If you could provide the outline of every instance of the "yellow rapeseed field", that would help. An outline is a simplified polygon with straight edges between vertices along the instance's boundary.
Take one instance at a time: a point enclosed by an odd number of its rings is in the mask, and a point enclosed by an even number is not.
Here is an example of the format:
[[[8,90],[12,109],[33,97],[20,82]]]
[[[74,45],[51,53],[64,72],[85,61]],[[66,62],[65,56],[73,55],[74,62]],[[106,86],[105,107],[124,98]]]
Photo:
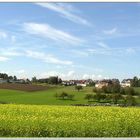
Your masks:
[[[0,137],[57,137],[140,137],[140,108],[136,107],[122,108],[124,107],[89,107],[67,106],[59,106],[37,105],[14,105],[11,104],[7,105],[0,105]]]

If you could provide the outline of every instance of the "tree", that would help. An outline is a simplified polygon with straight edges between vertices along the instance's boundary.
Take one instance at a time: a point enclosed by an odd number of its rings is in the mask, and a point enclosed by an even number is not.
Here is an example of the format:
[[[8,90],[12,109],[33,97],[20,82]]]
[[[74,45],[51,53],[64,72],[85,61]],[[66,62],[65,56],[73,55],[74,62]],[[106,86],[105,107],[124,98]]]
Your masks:
[[[136,76],[132,79],[131,84],[131,86],[136,87],[138,87],[139,81],[139,80]]]
[[[135,98],[131,95],[127,95],[125,98],[125,104],[128,106],[135,106],[137,104]]]
[[[59,98],[64,100],[68,95],[66,92],[62,92],[59,96]]]
[[[36,83],[37,82],[37,78],[35,77],[33,77],[32,80],[33,83]]]
[[[17,79],[16,75],[15,77],[14,75],[13,80],[16,81]]]
[[[88,94],[85,95],[85,99],[89,100],[88,101],[92,99],[93,99],[93,94],[88,93]]]
[[[74,96],[73,94],[69,94],[65,92],[61,92],[63,93],[58,93],[60,94],[56,93],[55,94],[54,96],[57,98],[64,100],[64,99],[73,100]]]
[[[95,87],[95,82],[92,81],[91,83],[90,81],[88,86],[92,86]]]
[[[74,87],[76,88],[74,89],[78,90],[78,92],[84,88],[80,85],[78,85]]]
[[[58,76],[51,76],[50,78],[49,76],[48,83],[51,84],[58,84]]]
[[[28,84],[32,82],[27,78],[26,80],[26,84],[27,82]]]
[[[8,79],[8,75],[5,73],[0,73],[0,78],[7,79]]]
[[[95,87],[94,87],[92,91],[96,93],[98,89]]]
[[[138,81],[138,87],[140,87],[140,78]]]
[[[73,100],[74,96],[73,94],[68,94],[67,98],[70,100]]]
[[[9,80],[13,80],[13,77],[11,76],[8,77]]]
[[[124,95],[125,93],[125,92],[124,88],[121,88],[120,90],[120,94]]]
[[[111,102],[112,98],[112,95],[111,94],[107,94],[106,97],[106,101]]]
[[[106,94],[101,93],[103,94],[101,94],[101,99],[104,100],[106,99]]]
[[[119,83],[114,83],[112,86],[112,93],[120,93],[120,88],[121,88]]]
[[[102,90],[104,93],[108,93],[108,86],[104,86],[103,85]]]
[[[118,102],[118,100],[122,99],[122,95],[120,94],[112,94],[112,100],[114,104],[117,104]]]
[[[135,90],[131,87],[126,87],[125,89],[124,87],[125,94],[128,95],[135,95]]]
[[[62,79],[60,77],[58,80],[59,85],[60,84],[62,83]]]
[[[101,93],[96,93],[93,98],[96,99],[99,103],[100,101],[102,98],[102,97]]]
[[[99,88],[98,90],[97,88],[97,93],[103,93],[104,91],[103,90]]]

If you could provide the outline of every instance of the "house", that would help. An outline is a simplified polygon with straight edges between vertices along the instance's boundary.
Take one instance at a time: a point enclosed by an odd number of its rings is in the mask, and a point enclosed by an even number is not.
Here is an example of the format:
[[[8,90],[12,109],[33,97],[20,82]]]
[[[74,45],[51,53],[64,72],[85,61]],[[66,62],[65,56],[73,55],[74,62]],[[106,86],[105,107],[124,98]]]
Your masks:
[[[75,84],[74,80],[70,80],[68,81],[62,81],[62,85],[67,86],[75,85]]]
[[[0,79],[0,83],[7,83],[8,81],[8,80],[1,78]]]
[[[105,86],[109,86],[107,85],[112,84],[112,81],[110,80],[99,80],[101,81],[97,81],[95,84],[96,89],[97,88],[101,88]]]
[[[11,79],[10,81],[9,79],[9,83],[15,83],[26,84],[30,82],[26,79],[19,79],[15,80]]]
[[[85,80],[77,80],[76,83],[77,86],[83,86],[83,87],[87,86],[87,81]]]
[[[90,84],[90,82],[94,82],[90,79],[86,80],[70,80],[62,81],[62,85],[69,86],[73,85],[77,85],[78,87],[78,85],[86,87],[84,86],[88,86],[86,85]]]
[[[131,85],[131,79],[124,79],[123,81],[122,79],[121,86],[122,87],[130,87]]]
[[[78,83],[75,85],[85,87],[88,85],[85,83]]]

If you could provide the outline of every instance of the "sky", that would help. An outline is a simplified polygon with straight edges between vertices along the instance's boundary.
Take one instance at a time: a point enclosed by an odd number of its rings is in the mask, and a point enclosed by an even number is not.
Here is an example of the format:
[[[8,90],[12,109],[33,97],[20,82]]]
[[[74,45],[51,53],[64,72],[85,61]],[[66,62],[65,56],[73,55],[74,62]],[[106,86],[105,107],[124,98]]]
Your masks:
[[[30,78],[34,76],[38,78],[45,78],[51,76],[58,76],[64,79],[86,79],[90,78],[94,80],[99,79],[117,78],[121,80],[125,78],[132,78],[136,76],[140,77],[140,24],[140,3],[97,3],[93,2],[89,3],[68,3],[0,3],[0,72],[9,74],[10,75],[16,75],[20,78]]]

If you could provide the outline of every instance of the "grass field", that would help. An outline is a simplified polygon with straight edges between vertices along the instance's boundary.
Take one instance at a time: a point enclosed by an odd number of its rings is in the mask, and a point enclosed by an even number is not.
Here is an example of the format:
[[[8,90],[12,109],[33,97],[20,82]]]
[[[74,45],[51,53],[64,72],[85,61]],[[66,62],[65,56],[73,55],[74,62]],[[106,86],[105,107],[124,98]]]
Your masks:
[[[92,93],[92,87],[84,87],[83,90],[79,91],[75,90],[74,86],[49,86],[48,84],[48,88],[45,90],[31,92],[16,90],[4,89],[0,89],[0,102],[3,102],[13,104],[27,104],[44,105],[67,105],[74,104],[87,103],[87,100],[84,99],[86,93]],[[55,98],[54,95],[57,93],[62,93],[60,92],[64,91],[71,94],[74,94],[74,100],[60,100]],[[137,91],[140,91],[140,88],[136,88]],[[140,102],[140,99],[137,99],[138,102]]]
[[[0,101],[8,103],[21,104],[38,104],[55,105],[66,105],[80,103],[85,103],[88,102],[84,99],[85,93],[91,93],[92,91],[92,87],[87,87],[80,91],[79,92],[75,90],[76,89],[72,86],[67,87],[61,86],[52,86],[54,87],[50,87],[46,90],[33,92],[29,92],[16,90],[0,89]],[[69,100],[59,100],[54,97],[55,93],[57,93],[61,92],[64,91],[71,94],[74,94],[75,96],[73,101]]]
[[[129,108],[113,107],[85,107],[63,106],[59,106],[37,105],[0,105],[0,137],[57,137],[140,137],[140,108],[133,107]]]

